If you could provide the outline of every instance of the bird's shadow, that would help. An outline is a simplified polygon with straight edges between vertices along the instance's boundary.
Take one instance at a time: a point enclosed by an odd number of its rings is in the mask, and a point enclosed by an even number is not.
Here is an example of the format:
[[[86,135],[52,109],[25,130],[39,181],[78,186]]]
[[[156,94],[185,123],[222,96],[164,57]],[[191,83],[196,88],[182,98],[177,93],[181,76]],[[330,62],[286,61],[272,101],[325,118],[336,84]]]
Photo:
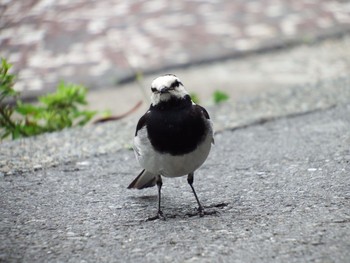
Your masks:
[[[201,217],[199,212],[197,208],[194,204],[190,204],[183,206],[183,204],[173,204],[170,200],[163,196],[162,201],[162,206],[164,214],[167,219],[178,218],[188,218],[197,216]],[[144,210],[146,206],[147,207],[154,207],[154,213],[156,213],[156,206],[158,199],[158,195],[149,194],[151,195],[130,196],[131,199],[135,200],[135,202],[140,204],[140,205]],[[229,202],[223,202],[219,203],[208,204],[203,206],[204,210],[204,216],[219,216],[224,209],[229,206]],[[158,218],[156,217],[150,217],[144,221],[152,221]]]
[[[142,202],[152,203],[157,202],[158,198],[158,196],[156,195],[144,195],[142,196],[131,196],[130,198],[135,200],[144,201]]]

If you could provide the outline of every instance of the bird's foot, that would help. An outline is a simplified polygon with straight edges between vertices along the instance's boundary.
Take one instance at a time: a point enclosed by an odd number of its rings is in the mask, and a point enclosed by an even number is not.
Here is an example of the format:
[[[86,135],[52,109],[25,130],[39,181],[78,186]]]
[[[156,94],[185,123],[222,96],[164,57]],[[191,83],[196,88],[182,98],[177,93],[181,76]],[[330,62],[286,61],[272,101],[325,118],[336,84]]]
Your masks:
[[[159,219],[165,221],[166,219],[166,217],[161,210],[159,210],[156,216],[148,218],[146,221],[153,221]]]
[[[205,210],[201,213],[204,214],[201,216],[208,215],[220,215],[220,212],[216,210],[212,210],[208,211],[209,210]]]
[[[187,213],[186,215],[190,217],[196,216],[199,215],[200,217],[204,217],[206,215],[218,215],[221,213],[216,210],[204,210],[203,207],[199,207],[197,210],[197,212],[193,213]]]
[[[205,213],[203,207],[201,206],[199,206],[197,210],[198,210],[198,213],[200,217],[202,217],[206,214],[203,213]]]

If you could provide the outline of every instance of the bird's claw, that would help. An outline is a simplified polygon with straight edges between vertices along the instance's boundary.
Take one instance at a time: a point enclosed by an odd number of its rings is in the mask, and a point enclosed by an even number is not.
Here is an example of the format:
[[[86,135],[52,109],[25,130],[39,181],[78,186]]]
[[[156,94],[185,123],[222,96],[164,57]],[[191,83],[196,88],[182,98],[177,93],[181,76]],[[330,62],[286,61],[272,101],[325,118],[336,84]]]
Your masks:
[[[200,206],[201,207],[198,207],[197,211],[198,209],[198,212],[199,216],[202,217],[205,215],[204,209]]]
[[[161,210],[159,210],[156,216],[148,218],[146,221],[153,221],[159,219],[165,221],[166,219],[166,217]]]
[[[200,207],[198,208],[196,213],[187,213],[186,215],[190,217],[192,217],[198,215],[201,217],[203,217],[207,215],[216,215],[220,214],[220,212],[215,210],[204,210],[204,209]]]

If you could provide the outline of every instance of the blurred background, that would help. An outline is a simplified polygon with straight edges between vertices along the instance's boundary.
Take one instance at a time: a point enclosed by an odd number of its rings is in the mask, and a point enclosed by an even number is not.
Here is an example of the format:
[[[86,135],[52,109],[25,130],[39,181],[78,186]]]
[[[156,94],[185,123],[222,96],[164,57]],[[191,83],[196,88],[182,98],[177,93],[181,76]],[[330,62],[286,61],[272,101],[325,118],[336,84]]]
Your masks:
[[[173,73],[179,76],[189,91],[197,93],[201,101],[208,101],[213,90],[219,89],[228,93],[232,99],[243,94],[254,94],[257,90],[277,87],[286,82],[293,84],[331,76],[333,65],[323,65],[321,56],[317,55],[310,61],[304,62],[302,54],[290,58],[293,63],[278,56],[279,50],[288,47],[313,44],[322,39],[338,37],[350,33],[350,1],[340,0],[204,0],[173,1],[159,0],[150,1],[133,0],[0,0],[0,56],[8,59],[18,77],[15,87],[28,100],[54,90],[60,80],[84,85],[90,89],[89,101],[94,109],[111,109],[113,114],[120,114],[131,108],[141,100],[147,101],[149,84],[153,78],[164,73]],[[344,68],[344,75],[350,67],[340,64],[347,50],[342,50],[338,55],[340,63],[336,64],[337,69]],[[259,54],[278,50],[270,56],[257,58]],[[144,75],[137,84],[134,80],[136,72]],[[313,50],[305,48],[305,53]],[[143,87],[146,91],[141,91],[139,86]],[[325,58],[331,54],[324,54]]]

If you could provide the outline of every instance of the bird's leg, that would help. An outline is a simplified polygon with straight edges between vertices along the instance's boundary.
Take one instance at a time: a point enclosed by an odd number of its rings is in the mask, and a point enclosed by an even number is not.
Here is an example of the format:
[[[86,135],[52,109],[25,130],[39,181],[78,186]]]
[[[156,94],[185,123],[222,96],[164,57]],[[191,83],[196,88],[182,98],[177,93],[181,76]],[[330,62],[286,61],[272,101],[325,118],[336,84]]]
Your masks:
[[[161,191],[162,183],[162,179],[160,175],[157,175],[157,179],[156,179],[157,181],[156,182],[158,190],[158,215],[159,219],[165,219],[165,215],[164,217],[162,210],[161,209]]]
[[[156,216],[154,217],[148,218],[147,221],[152,221],[158,219],[166,220],[166,218],[163,213],[161,209],[161,194],[162,180],[160,175],[157,175],[156,179],[156,183],[158,190],[158,211]]]
[[[193,186],[194,177],[194,173],[193,172],[189,174],[188,175],[187,180],[192,190],[198,204],[198,210],[199,214],[201,217],[204,216],[204,210],[200,202]]]

